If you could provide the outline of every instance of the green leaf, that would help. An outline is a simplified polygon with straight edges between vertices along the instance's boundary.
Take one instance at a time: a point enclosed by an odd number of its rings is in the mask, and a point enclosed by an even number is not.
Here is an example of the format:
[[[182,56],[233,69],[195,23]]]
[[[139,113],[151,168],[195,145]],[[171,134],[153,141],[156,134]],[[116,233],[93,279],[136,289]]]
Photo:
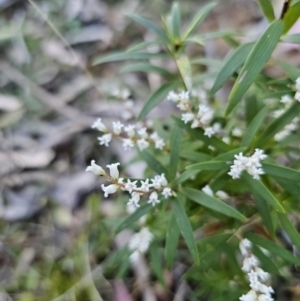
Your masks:
[[[168,269],[171,270],[175,256],[177,251],[177,247],[180,233],[174,213],[172,213],[168,227],[168,229],[166,235],[165,255],[165,258]]]
[[[169,181],[173,181],[174,180],[176,175],[179,157],[179,155],[181,148],[180,146],[181,144],[182,131],[180,127],[176,126],[175,126],[172,132],[170,144],[170,149],[171,151],[170,156],[169,171],[168,176],[169,174]]]
[[[141,217],[148,213],[153,207],[151,204],[147,204],[140,206],[135,212],[130,215],[123,221],[118,225],[115,231],[115,233],[119,233],[122,230],[126,228],[127,228]]]
[[[260,147],[264,145],[268,140],[274,137],[276,133],[280,131],[288,124],[297,116],[299,115],[300,111],[300,103],[297,103],[293,105],[287,110],[286,110],[284,114],[274,120],[261,134],[256,142],[257,146]]]
[[[281,68],[288,76],[292,81],[296,81],[296,80],[300,75],[300,68],[297,67],[284,62],[277,62],[277,66]]]
[[[180,152],[180,157],[181,157],[188,160],[193,161],[199,162],[203,161],[207,161],[211,159],[211,156],[208,155],[204,153],[194,151],[182,150],[181,154]]]
[[[187,166],[186,169],[189,170],[219,170],[229,168],[229,166],[226,162],[222,161],[206,161],[208,162],[203,162]]]
[[[288,180],[292,182],[300,182],[300,172],[296,170],[289,168],[276,165],[267,163],[263,163],[262,166],[265,173],[266,174],[273,176],[276,178],[282,179],[284,180]]]
[[[300,188],[299,184],[290,181],[284,180],[277,178],[276,177],[276,181],[288,192],[297,200],[300,201]]]
[[[209,58],[205,57],[206,58],[201,57],[200,58],[196,58],[191,60],[191,63],[192,65],[197,64],[201,65],[214,67],[219,68],[222,66],[222,62],[219,60]]]
[[[148,113],[154,108],[162,101],[165,99],[169,92],[170,91],[178,85],[178,83],[176,82],[168,82],[164,84],[153,93],[150,96],[143,107],[138,117],[138,120],[140,120],[147,116]]]
[[[296,3],[300,3],[300,0],[293,0],[291,5],[293,5],[291,6],[298,4]]]
[[[218,199],[215,198],[207,195],[203,192],[195,189],[189,188],[185,188],[181,191],[186,195],[186,197],[203,206],[210,209],[221,213],[230,217],[232,217],[239,220],[244,221],[246,220],[246,217],[245,217],[235,209],[223,202]]]
[[[272,219],[270,210],[266,201],[266,200],[259,195],[257,193],[253,192],[254,200],[256,204],[257,209],[266,227],[270,233],[273,238],[275,237],[275,230]]]
[[[176,60],[177,66],[179,70],[181,76],[187,91],[191,91],[192,87],[192,74],[190,62],[187,56],[184,55],[177,59]]]
[[[231,36],[238,36],[242,35],[241,33],[232,31],[218,31],[214,32],[211,32],[194,36],[187,39],[186,41],[189,42],[201,43],[201,41],[203,41],[217,38],[221,38]],[[202,43],[203,45],[203,42]]]
[[[286,214],[278,214],[278,217],[282,226],[282,227],[298,250],[299,252],[300,250],[300,235],[298,231],[292,223],[291,223]]]
[[[166,34],[162,29],[157,26],[152,22],[151,21],[140,16],[135,14],[128,14],[127,16],[134,21],[138,23],[144,27],[148,30],[153,32],[159,38],[163,41],[165,42],[169,42],[169,40]]]
[[[269,251],[272,255],[276,255],[291,263],[296,265],[300,265],[300,259],[294,257],[291,253],[281,246],[280,246],[274,242],[267,240],[267,239],[252,233],[247,233],[245,236],[251,241],[255,244],[256,244],[260,246]]]
[[[265,199],[268,203],[280,212],[285,212],[284,208],[283,208],[279,202],[275,197],[260,180],[253,179],[252,176],[245,172],[244,172],[242,176],[242,178],[250,187],[253,192],[258,195]]]
[[[180,38],[180,34],[181,20],[180,11],[178,5],[179,4],[175,2],[174,4],[173,2],[171,13],[172,29],[172,33],[175,40],[175,44],[177,42],[179,42]]]
[[[111,62],[127,60],[145,60],[153,58],[166,58],[165,54],[158,53],[138,52],[115,52],[108,55],[101,56],[96,58],[93,62],[93,66],[104,63]]]
[[[270,24],[268,28],[255,44],[246,60],[245,64],[241,70],[237,79],[230,93],[225,113],[226,117],[238,103],[242,98],[245,93],[254,81],[262,69],[264,68],[265,64],[270,57],[276,46],[277,45],[283,30],[283,24],[281,20],[277,20]]]
[[[210,11],[215,7],[216,3],[210,3],[201,9],[194,17],[188,26],[183,36],[183,40],[185,40],[191,36],[198,28],[204,20]]]
[[[233,150],[227,151],[229,152],[223,153],[221,154],[216,156],[213,160],[224,161],[233,161],[234,155],[241,153],[239,152],[244,152],[246,149],[246,147],[239,147],[241,148],[237,148]]]
[[[243,146],[248,147],[251,143],[254,137],[261,125],[264,120],[270,109],[269,106],[266,106],[262,108],[258,113],[252,120],[246,130],[243,136],[243,138],[241,142],[241,146]]]
[[[167,175],[167,171],[165,167],[154,157],[149,153],[145,151],[137,151],[139,152],[139,156],[143,159],[152,170],[159,174],[165,173],[163,174]]]
[[[228,58],[219,72],[213,85],[213,86],[209,92],[211,96],[215,94],[223,85],[237,70],[244,63],[252,48],[254,44],[255,43],[247,43],[240,46],[233,51]]]
[[[150,260],[152,269],[157,277],[162,286],[166,289],[166,285],[164,277],[164,273],[163,269],[162,258],[160,250],[157,244],[155,242],[151,244],[150,251]]]
[[[0,40],[1,42],[4,41],[14,38],[21,35],[22,33],[22,28],[21,28],[18,26],[3,26],[3,23],[0,30]]]
[[[182,204],[182,202],[184,198],[179,193],[177,199],[173,199],[172,203],[172,207],[174,215],[175,216],[178,227],[186,243],[194,261],[197,266],[199,263],[199,259],[198,252],[194,237],[192,228],[184,208]]]
[[[264,15],[269,22],[271,22],[275,20],[275,16],[273,7],[270,1],[268,0],[257,0],[262,11]]]
[[[197,174],[200,171],[196,170],[187,170],[185,171],[177,178],[173,181],[171,185],[172,187],[176,187],[180,184]]]
[[[131,45],[126,49],[126,53],[132,52],[136,52],[142,50],[142,49],[146,49],[147,47],[152,46],[162,45],[162,42],[159,40],[156,40],[152,41],[142,42],[135,44]]]
[[[149,63],[136,63],[134,64],[130,64],[123,67],[120,71],[121,73],[130,72],[138,72],[153,73],[157,73],[168,78],[174,78],[174,76],[172,73],[165,69],[161,67],[153,65]]]
[[[281,40],[283,42],[289,43],[300,44],[300,34],[290,34],[292,35],[287,35],[282,37]]]
[[[283,33],[287,33],[297,21],[299,19],[300,13],[300,2],[289,7],[288,11],[287,12],[284,16],[283,20],[284,24],[284,28]]]

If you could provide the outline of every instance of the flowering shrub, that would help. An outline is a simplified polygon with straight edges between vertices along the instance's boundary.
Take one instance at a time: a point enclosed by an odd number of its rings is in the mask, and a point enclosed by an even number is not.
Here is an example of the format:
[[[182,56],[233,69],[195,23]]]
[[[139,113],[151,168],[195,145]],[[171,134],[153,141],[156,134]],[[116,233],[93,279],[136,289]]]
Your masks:
[[[98,118],[91,127],[100,132],[99,145],[108,147],[112,139],[119,139],[125,152],[136,149],[137,158],[148,163],[144,179],[131,179],[119,174],[120,163],[108,164],[109,174],[93,160],[86,170],[105,178],[109,185],[101,184],[105,198],[120,191],[127,193],[127,215],[116,228],[116,233],[126,228],[137,229],[126,248],[130,253],[130,263],[136,264],[150,247],[152,272],[165,287],[164,269],[171,270],[174,262],[184,261],[188,267],[184,279],[196,287],[189,300],[194,300],[198,296],[206,296],[206,300],[223,300],[225,296],[231,300],[251,301],[255,300],[264,301],[271,300],[280,292],[271,286],[279,275],[290,279],[292,265],[300,265],[297,253],[288,251],[286,247],[300,250],[300,236],[294,223],[300,210],[299,134],[300,92],[300,69],[283,62],[270,61],[269,65],[276,64],[287,75],[280,78],[274,78],[263,71],[264,67],[278,43],[286,41],[300,43],[299,35],[285,35],[297,19],[299,11],[299,0],[285,5],[280,19],[276,20],[270,1],[258,0],[260,5],[270,24],[260,38],[255,42],[240,44],[233,32],[213,32],[199,35],[195,32],[215,4],[210,4],[201,9],[182,32],[178,5],[174,4],[171,13],[163,19],[163,29],[139,15],[128,16],[157,36],[154,40],[136,45],[125,52],[113,53],[95,60],[95,65],[113,61],[142,59],[143,63],[129,64],[122,70],[128,72],[155,72],[165,78],[165,83],[151,94],[134,123],[129,113],[129,121],[116,120],[110,126]],[[195,68],[196,64],[210,64],[204,58],[189,58],[185,51],[188,45],[195,43],[201,46],[209,39],[222,38],[234,48],[217,73],[209,69],[200,77]],[[163,100],[175,103],[178,111],[174,114],[151,124],[146,116]],[[223,101],[217,93],[229,79],[235,80],[227,101]],[[172,73],[161,64],[156,66],[151,59],[170,59],[177,66],[178,72]],[[128,262],[128,251],[119,256],[120,261]],[[157,45],[158,52],[150,52],[149,46]],[[280,239],[279,233],[284,233],[288,240]],[[131,93],[123,93],[128,100]],[[239,246],[244,260],[238,253]],[[249,281],[251,289],[247,294]]]

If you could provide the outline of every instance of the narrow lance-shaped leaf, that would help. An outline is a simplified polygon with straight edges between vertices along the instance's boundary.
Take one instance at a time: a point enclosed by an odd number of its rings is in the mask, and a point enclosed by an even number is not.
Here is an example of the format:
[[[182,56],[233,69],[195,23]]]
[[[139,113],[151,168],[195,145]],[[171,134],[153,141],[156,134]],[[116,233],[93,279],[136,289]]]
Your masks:
[[[300,235],[298,231],[288,218],[286,214],[278,214],[279,219],[283,229],[284,229],[287,234],[291,240],[298,250],[299,252],[300,250]]]
[[[174,180],[176,175],[179,157],[181,141],[182,131],[180,127],[176,126],[175,126],[172,132],[170,146],[171,152],[170,156],[169,171],[168,176],[169,174],[169,181],[173,181]]]
[[[246,60],[246,61],[230,93],[227,105],[225,112],[225,116],[229,114],[242,98],[245,93],[254,81],[260,72],[264,67],[265,64],[270,57],[276,46],[277,45],[283,30],[283,24],[281,20],[277,20],[270,24],[270,25],[264,33],[255,44]]]
[[[270,1],[268,0],[257,0],[264,15],[270,23],[271,22],[275,20],[275,16],[273,7]]]
[[[135,14],[128,14],[127,16],[134,21],[138,23],[144,27],[148,30],[153,32],[155,34],[162,40],[165,42],[168,42],[169,40],[167,36],[163,30],[157,26],[151,21],[140,16]]]
[[[249,186],[254,193],[260,196],[265,199],[268,203],[280,212],[285,212],[284,208],[282,206],[279,202],[275,197],[260,180],[253,179],[248,173],[244,172],[242,176],[242,178]]]
[[[206,161],[208,162],[203,162],[187,166],[186,169],[191,170],[219,170],[229,168],[228,164],[226,162],[222,161]]]
[[[296,103],[287,110],[286,110],[284,114],[283,114],[272,122],[271,123],[261,134],[255,144],[259,147],[263,146],[267,141],[275,136],[275,134],[282,130],[287,124],[291,123],[291,122],[295,117],[299,115],[300,111],[300,103]]]
[[[289,43],[300,44],[300,34],[290,34],[292,35],[283,36],[281,39],[281,41]]]
[[[175,43],[179,41],[180,37],[180,33],[181,21],[180,11],[178,5],[178,3],[174,2],[172,8],[171,13],[172,31],[173,36],[175,40]]]
[[[154,108],[162,101],[165,99],[169,92],[171,90],[176,87],[177,83],[178,82],[168,82],[164,84],[159,88],[149,97],[141,111],[138,117],[138,121],[142,119]]]
[[[171,269],[175,256],[177,249],[178,242],[180,233],[174,213],[172,213],[168,227],[168,229],[166,235],[165,255],[165,258],[168,269]]]
[[[300,181],[300,172],[296,170],[289,168],[280,166],[273,164],[267,163],[263,163],[262,166],[265,173],[279,179],[288,180],[292,182],[296,182],[299,183]]]
[[[192,87],[192,74],[190,62],[187,56],[183,56],[177,59],[176,58],[176,62],[181,76],[183,81],[186,88],[186,90],[191,91]]]
[[[150,250],[150,254],[152,270],[153,270],[162,286],[166,289],[166,283],[165,283],[163,267],[162,260],[162,255],[160,251],[161,251],[158,247],[158,246],[155,242],[151,244]]]
[[[183,172],[179,177],[174,180],[171,184],[172,187],[176,187],[180,184],[194,176],[200,171],[198,170],[187,170]]]
[[[178,193],[178,197],[172,201],[172,206],[173,212],[177,222],[178,227],[186,243],[194,261],[197,266],[199,263],[199,259],[198,252],[191,225],[181,202],[183,201],[184,197],[179,194]]]
[[[217,3],[211,3],[207,5],[198,12],[197,13],[192,20],[188,26],[183,36],[183,40],[187,39],[189,37],[197,30],[200,25],[204,20],[208,14],[213,8],[216,4]]]
[[[240,46],[233,51],[228,58],[219,72],[214,83],[212,89],[211,87],[210,95],[214,95],[223,85],[237,70],[238,68],[242,66],[250,52],[254,44],[255,43],[247,43]]]
[[[122,223],[118,225],[115,231],[117,233],[118,233],[122,230],[128,227],[151,210],[153,208],[151,204],[145,204],[140,207],[133,213],[126,218]]]
[[[295,257],[291,253],[281,246],[273,242],[255,234],[249,233],[248,232],[245,236],[256,245],[256,244],[269,251],[270,253],[271,254],[276,255],[280,257],[293,264],[300,265],[300,259]]]
[[[275,230],[272,219],[270,209],[265,199],[261,197],[261,196],[254,192],[253,191],[254,199],[257,209],[266,227],[270,233],[272,237],[275,237]]]
[[[288,76],[292,81],[296,81],[297,78],[300,77],[300,68],[297,67],[293,65],[291,65],[287,63],[279,61],[278,63],[277,61],[277,66],[281,68]]]
[[[203,192],[195,189],[189,188],[184,188],[182,192],[190,199],[199,204],[205,207],[210,209],[221,213],[230,217],[232,217],[242,221],[246,221],[246,217],[245,217],[235,209],[223,202],[218,199],[215,198],[207,195]]]
[[[145,151],[139,151],[139,154],[142,159],[147,163],[149,167],[157,173],[160,174],[162,173],[167,174],[167,171],[165,167],[154,157],[149,153]]]
[[[153,65],[149,63],[136,63],[134,64],[130,64],[123,67],[120,71],[121,73],[128,72],[139,72],[152,73],[156,73],[169,78],[173,78],[174,76],[172,73],[165,69],[161,67]]]
[[[266,106],[262,108],[258,113],[252,120],[246,130],[243,136],[243,138],[241,142],[241,146],[243,146],[248,147],[251,143],[255,135],[260,127],[266,116],[269,111],[269,107],[267,106]]]
[[[283,33],[287,33],[297,21],[299,19],[300,13],[300,2],[299,2],[289,7],[287,12],[284,16],[283,20],[284,24],[284,28]]]
[[[300,201],[300,185],[298,183],[292,182],[288,180],[284,180],[277,178],[276,177],[276,181],[288,192],[298,201]]]

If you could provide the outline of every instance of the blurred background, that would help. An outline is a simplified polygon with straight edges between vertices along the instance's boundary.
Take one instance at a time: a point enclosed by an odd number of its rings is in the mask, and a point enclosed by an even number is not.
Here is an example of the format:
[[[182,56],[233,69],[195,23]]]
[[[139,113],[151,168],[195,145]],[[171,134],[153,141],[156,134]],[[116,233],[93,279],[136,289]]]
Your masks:
[[[148,275],[139,287],[134,283],[147,269],[146,265],[139,270],[131,270],[126,266],[117,266],[118,249],[127,242],[130,234],[125,231],[114,239],[112,230],[120,218],[126,216],[125,197],[103,199],[100,187],[102,180],[84,170],[93,158],[102,166],[118,161],[122,163],[124,173],[132,177],[142,177],[145,165],[134,161],[134,152],[124,153],[119,142],[114,143],[108,148],[99,146],[96,139],[98,134],[89,127],[98,116],[106,123],[117,120],[132,122],[147,98],[161,83],[162,79],[157,75],[146,76],[140,72],[121,73],[120,69],[125,63],[108,63],[93,67],[92,62],[97,56],[124,49],[135,43],[152,40],[153,36],[144,29],[127,18],[125,14],[136,12],[161,24],[160,16],[169,12],[173,1],[161,0],[144,1],[140,0],[35,0],[0,0],[0,301],[13,300],[21,301],[72,300],[82,301],[93,300],[114,300],[119,301],[142,300],[183,300],[191,288],[185,287],[183,295],[180,289],[180,277],[185,269],[184,262],[178,263],[176,272],[165,276],[169,281],[167,291],[163,291],[160,285]],[[201,27],[199,33],[220,30],[239,30],[250,40],[255,40],[267,25],[255,0],[220,0]],[[214,59],[216,71],[231,48],[221,39],[209,40],[204,47],[198,45],[188,48],[189,56]],[[187,22],[198,9],[209,1],[184,0],[179,2],[183,19]],[[296,65],[300,63],[298,46],[286,45],[276,50],[277,57],[286,57]],[[168,105],[164,105],[153,113],[154,118],[161,118],[169,114]],[[273,1],[278,15],[284,1]],[[173,70],[175,66],[166,62],[166,66]],[[206,66],[202,66],[198,72],[205,71]],[[300,32],[297,24],[293,31]]]

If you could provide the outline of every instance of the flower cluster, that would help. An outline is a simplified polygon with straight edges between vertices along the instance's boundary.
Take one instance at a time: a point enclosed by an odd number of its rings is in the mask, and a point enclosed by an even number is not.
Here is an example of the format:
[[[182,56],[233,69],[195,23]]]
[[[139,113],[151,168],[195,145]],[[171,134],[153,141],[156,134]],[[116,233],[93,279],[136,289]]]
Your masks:
[[[243,170],[246,170],[249,174],[253,176],[253,178],[259,180],[261,174],[264,174],[260,161],[266,158],[268,156],[264,154],[263,150],[257,149],[256,149],[254,154],[250,157],[247,157],[242,154],[244,153],[238,153],[240,154],[233,156],[236,158],[235,159],[232,166],[231,164],[231,169],[228,173],[233,179],[237,179],[241,177],[240,176]]]
[[[119,172],[118,167],[121,163],[114,163],[106,166],[110,171],[110,175],[107,174],[103,168],[95,163],[95,160],[91,160],[91,165],[86,168],[86,171],[92,172],[96,175],[104,176],[107,180],[113,183],[107,186],[103,184],[101,186],[105,197],[116,192],[119,189],[129,192],[131,196],[127,204],[132,212],[132,208],[138,208],[139,206],[140,197],[145,194],[149,194],[148,201],[153,207],[160,202],[159,198],[158,193],[161,193],[166,199],[171,196],[172,196],[173,192],[170,188],[164,174],[156,175],[153,179],[140,180],[140,186],[136,185],[138,181],[132,181],[128,178],[125,182],[123,178],[119,178]]]
[[[213,197],[214,195],[216,196],[220,199],[222,200],[226,200],[229,199],[229,195],[225,192],[221,190],[218,191],[214,194],[214,193],[210,186],[208,185],[207,185],[201,189],[203,190],[202,191],[209,196]]]
[[[182,114],[182,121],[185,123],[191,122],[191,128],[195,128],[202,127],[204,130],[204,135],[208,136],[209,138],[216,133],[217,129],[213,126],[209,126],[209,124],[213,118],[214,111],[206,105],[202,104],[198,105],[198,112],[196,113],[193,112],[192,103],[190,99],[190,93],[186,91],[182,91],[182,92],[178,94],[173,91],[170,91],[166,99],[177,103],[178,108],[185,113]]]
[[[144,254],[148,249],[154,237],[147,227],[144,227],[137,233],[132,236],[130,240],[128,245],[130,250],[134,251],[133,252],[130,257],[131,262],[136,262],[141,254]]]
[[[99,143],[100,145],[104,145],[108,147],[111,140],[114,137],[122,141],[122,145],[125,151],[134,147],[135,143],[141,151],[147,148],[152,144],[156,148],[161,150],[165,148],[165,143],[162,138],[160,138],[156,131],[149,134],[146,127],[131,124],[126,126],[119,121],[112,122],[112,131],[109,131],[106,126],[99,117],[92,125],[91,127],[100,131],[104,133],[101,137],[98,137]],[[123,135],[125,131],[126,135]]]
[[[274,293],[272,287],[268,286],[262,282],[268,281],[270,277],[268,273],[262,270],[259,266],[259,260],[252,254],[251,249],[252,245],[250,241],[244,238],[240,243],[240,251],[244,257],[242,270],[247,273],[250,284],[251,289],[246,295],[242,295],[239,299],[242,301],[272,301],[273,299],[271,296],[272,293]]]

